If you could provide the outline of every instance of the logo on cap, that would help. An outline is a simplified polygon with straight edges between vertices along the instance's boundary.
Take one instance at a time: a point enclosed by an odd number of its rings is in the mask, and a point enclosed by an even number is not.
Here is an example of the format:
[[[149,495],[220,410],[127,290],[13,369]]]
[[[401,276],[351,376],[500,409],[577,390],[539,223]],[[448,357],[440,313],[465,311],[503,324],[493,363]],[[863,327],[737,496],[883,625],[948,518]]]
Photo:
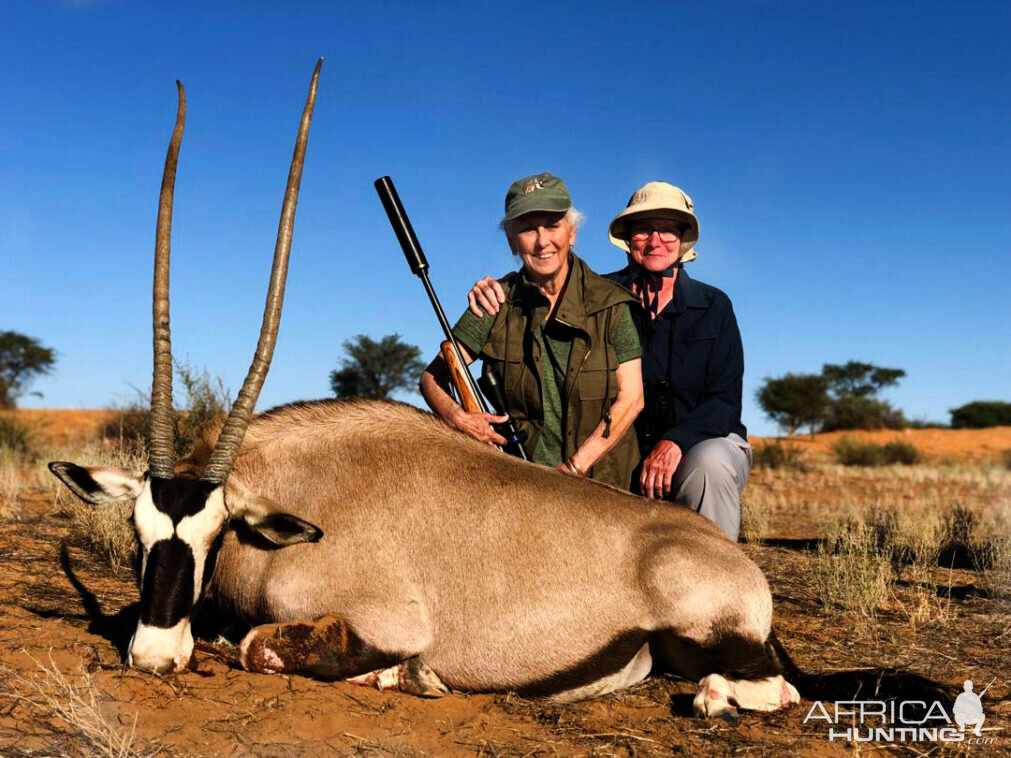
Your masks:
[[[535,191],[544,189],[543,181],[539,178],[536,178],[531,182],[525,185],[521,194],[525,195],[529,194]]]

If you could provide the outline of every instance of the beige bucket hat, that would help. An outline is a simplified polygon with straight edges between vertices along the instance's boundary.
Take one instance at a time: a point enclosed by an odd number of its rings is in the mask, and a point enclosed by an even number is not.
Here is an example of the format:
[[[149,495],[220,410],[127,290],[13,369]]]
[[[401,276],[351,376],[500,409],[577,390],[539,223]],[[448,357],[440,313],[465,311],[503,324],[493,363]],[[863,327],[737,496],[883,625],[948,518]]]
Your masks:
[[[679,188],[666,182],[649,182],[636,190],[630,198],[625,209],[618,213],[609,225],[609,238],[612,244],[627,252],[629,251],[625,223],[632,218],[646,216],[651,217],[670,218],[687,223],[689,227],[681,241],[679,262],[686,263],[697,258],[699,254],[693,249],[699,237],[699,222],[693,211],[693,202],[689,195]]]

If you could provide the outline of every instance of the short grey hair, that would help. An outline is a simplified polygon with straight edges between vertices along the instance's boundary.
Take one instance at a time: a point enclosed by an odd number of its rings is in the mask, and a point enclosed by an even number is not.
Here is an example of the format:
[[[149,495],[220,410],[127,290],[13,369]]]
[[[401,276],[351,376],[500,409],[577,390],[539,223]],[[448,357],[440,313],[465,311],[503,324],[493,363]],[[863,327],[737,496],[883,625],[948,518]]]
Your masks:
[[[584,223],[586,219],[585,215],[581,212],[572,206],[565,214],[564,219],[574,228],[578,230]],[[511,220],[504,218],[499,221],[498,227],[509,236],[509,225]]]

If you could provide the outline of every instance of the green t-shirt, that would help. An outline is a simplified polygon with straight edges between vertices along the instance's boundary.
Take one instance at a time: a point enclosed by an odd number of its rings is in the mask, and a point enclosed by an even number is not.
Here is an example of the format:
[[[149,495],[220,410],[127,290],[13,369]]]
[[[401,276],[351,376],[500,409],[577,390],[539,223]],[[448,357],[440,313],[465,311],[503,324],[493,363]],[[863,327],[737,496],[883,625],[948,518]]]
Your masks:
[[[545,307],[535,309],[533,316],[534,326],[533,335],[540,347],[541,359],[540,373],[541,401],[544,415],[543,427],[532,456],[535,462],[555,467],[562,462],[563,441],[562,434],[562,421],[564,406],[562,394],[572,343],[570,329],[556,321],[544,322],[549,307],[545,298]],[[642,351],[638,335],[627,304],[620,304],[613,319],[610,338],[619,364],[641,357]],[[473,356],[479,355],[487,341],[495,320],[492,316],[476,317],[467,309],[453,328],[454,334]]]

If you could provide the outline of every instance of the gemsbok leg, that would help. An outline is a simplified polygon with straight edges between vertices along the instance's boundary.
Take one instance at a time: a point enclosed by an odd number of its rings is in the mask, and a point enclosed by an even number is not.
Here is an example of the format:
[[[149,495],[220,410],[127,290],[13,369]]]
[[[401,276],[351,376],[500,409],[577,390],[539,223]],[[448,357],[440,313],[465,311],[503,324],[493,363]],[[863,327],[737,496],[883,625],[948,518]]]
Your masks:
[[[393,689],[425,697],[440,697],[449,691],[417,654],[405,658],[404,653],[386,652],[368,644],[345,620],[329,615],[314,621],[263,625],[253,628],[240,643],[240,662],[247,670],[263,673],[287,673],[304,675],[326,680],[348,680],[355,684],[384,689]]]

